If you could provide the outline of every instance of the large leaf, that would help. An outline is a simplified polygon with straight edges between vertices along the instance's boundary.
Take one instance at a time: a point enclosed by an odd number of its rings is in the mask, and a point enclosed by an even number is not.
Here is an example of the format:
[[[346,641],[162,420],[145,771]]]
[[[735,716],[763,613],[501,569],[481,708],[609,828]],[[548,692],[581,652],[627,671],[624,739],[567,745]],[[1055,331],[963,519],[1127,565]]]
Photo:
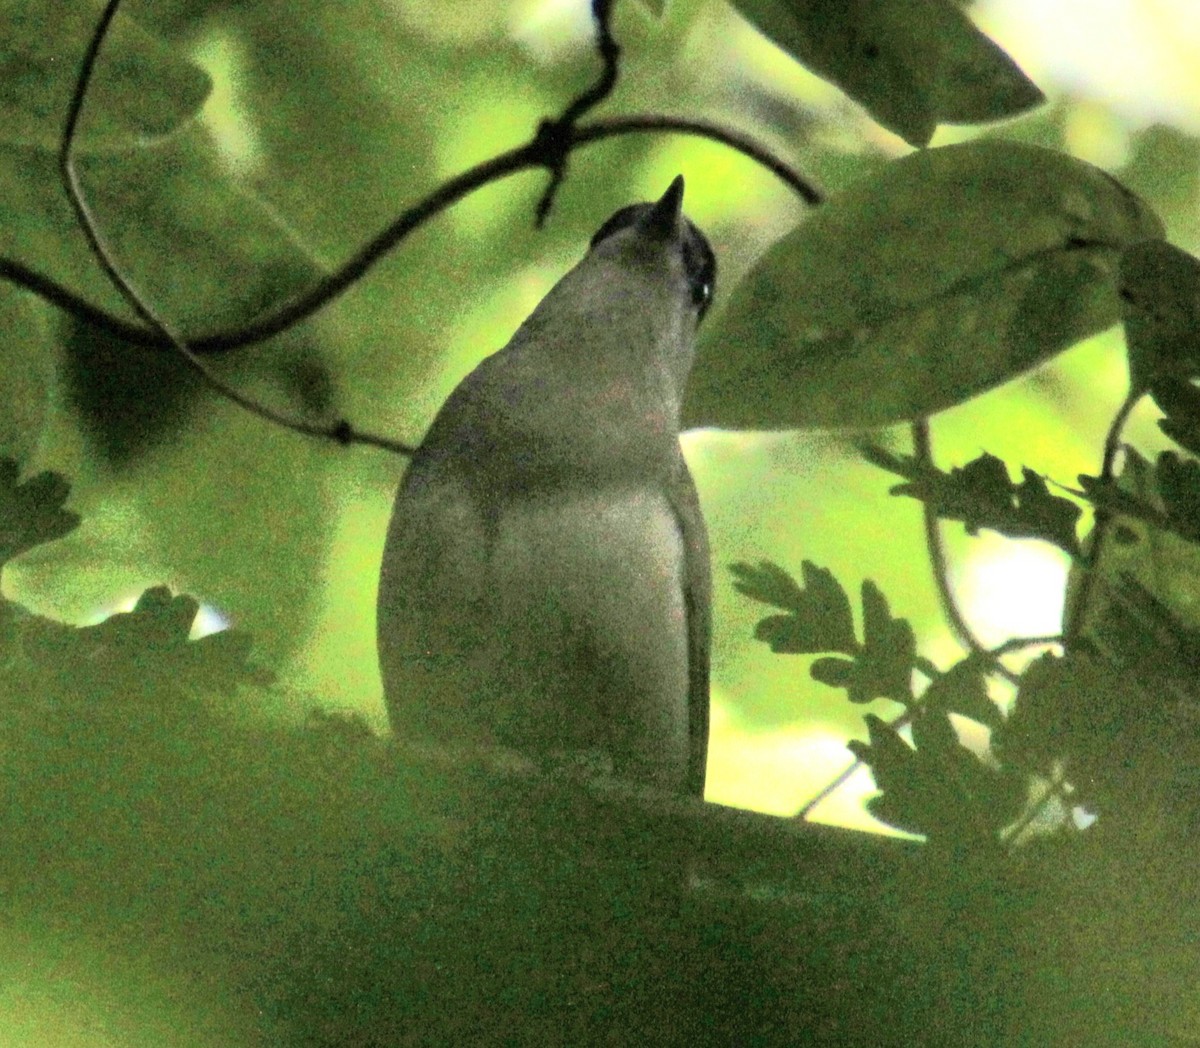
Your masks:
[[[102,10],[102,0],[0,0],[0,23],[5,27],[0,39],[0,143],[56,150],[81,59]],[[89,94],[77,146],[81,152],[128,148],[172,132],[197,113],[212,87],[208,75],[120,11],[107,37]]]
[[[1126,244],[1163,235],[1159,220],[1142,202],[1103,171],[1066,155],[1010,142],[981,141],[911,154],[839,196],[771,248],[735,290],[727,306],[703,333],[685,410],[686,425],[761,429],[877,426],[921,416],[955,405],[1004,381],[1119,319],[1115,260]]]
[[[53,338],[47,318],[48,309],[33,296],[10,285],[0,284],[0,456],[8,456],[23,466],[27,464],[41,437],[46,415],[48,378],[51,372]]]
[[[208,331],[242,322],[313,282],[322,271],[279,216],[228,176],[202,133],[194,129],[155,145],[115,155],[88,156],[79,165],[94,211],[124,271],[135,280],[152,303],[187,332]],[[131,313],[94,260],[58,183],[53,156],[41,151],[0,147],[0,180],[12,218],[0,226],[0,253],[17,259],[65,283],[88,300],[130,317]]]
[[[742,0],[735,0],[735,6],[759,29],[808,68],[837,85],[866,108],[882,124],[916,147],[927,144],[938,124],[981,122],[1015,115],[1040,103],[1044,96],[1000,48],[980,32],[951,0]]]
[[[1200,376],[1200,262],[1193,256],[1167,243],[1153,241],[1133,246],[1120,259],[1120,291],[1132,385],[1140,391],[1151,388],[1157,380],[1174,378],[1186,381]]]

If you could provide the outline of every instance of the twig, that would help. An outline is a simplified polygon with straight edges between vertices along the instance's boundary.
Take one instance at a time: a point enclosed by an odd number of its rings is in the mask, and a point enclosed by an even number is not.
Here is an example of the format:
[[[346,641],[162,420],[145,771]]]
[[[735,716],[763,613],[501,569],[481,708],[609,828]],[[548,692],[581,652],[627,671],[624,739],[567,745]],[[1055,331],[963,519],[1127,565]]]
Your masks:
[[[189,350],[198,355],[229,351],[262,342],[307,319],[354,285],[368,270],[418,227],[481,187],[522,171],[543,166],[536,140],[498,155],[455,176],[417,204],[403,212],[338,269],[320,279],[310,289],[241,327],[199,336],[188,341]],[[811,206],[823,202],[823,194],[778,157],[748,137],[706,121],[654,115],[611,118],[574,129],[572,149],[630,133],[681,133],[720,142],[762,164]],[[0,258],[0,276],[34,293],[73,316],[131,344],[150,348],[173,349],[173,341],[156,327],[131,322],[90,303],[60,283],[15,260]]]
[[[1017,821],[1007,828],[1004,835],[1007,840],[1016,843],[1027,828],[1037,820],[1053,800],[1058,800],[1068,811],[1072,807],[1067,792],[1070,784],[1064,778],[1060,769],[1056,769],[1046,783],[1045,790],[1035,803],[1030,805]]]
[[[538,129],[533,143],[543,155],[543,161],[551,176],[536,209],[535,226],[541,228],[549,214],[553,201],[564,178],[575,127],[581,118],[610,95],[616,84],[619,74],[620,49],[611,32],[612,0],[593,0],[592,11],[596,29],[596,46],[603,64],[601,74],[593,85],[570,103],[558,119],[543,121]]]
[[[991,649],[983,649],[980,657],[990,665],[997,664],[1001,656],[1029,647],[1062,643],[1062,635],[1046,635],[1010,639]],[[823,787],[791,817],[798,819],[807,819],[812,812],[846,782],[865,763],[861,758],[857,758],[832,780]],[[892,728],[898,730],[911,722],[918,712],[919,702],[886,723]],[[917,668],[931,680],[941,673],[926,660],[919,658]]]
[[[1081,562],[1083,573],[1073,601],[1065,611],[1066,643],[1070,644],[1078,640],[1082,630],[1088,600],[1090,599],[1098,564],[1106,538],[1112,515],[1096,506],[1093,512],[1093,525],[1090,547]],[[1102,483],[1113,483],[1116,459],[1120,449],[1120,437],[1126,423],[1144,392],[1131,387],[1123,400],[1106,433],[1100,478]]]
[[[975,636],[961,611],[949,580],[948,564],[942,539],[936,510],[927,500],[921,500],[926,544],[936,586],[944,615],[960,643],[974,656],[982,660],[1011,683],[1015,684],[1020,679],[992,654]],[[923,466],[934,467],[928,418],[922,418],[912,423],[911,428],[916,459]]]
[[[251,414],[301,434],[327,439],[343,445],[361,443],[402,454],[413,454],[412,446],[383,437],[357,431],[344,419],[325,426],[298,420],[268,407],[243,394],[218,376],[196,355],[165,317],[159,314],[121,271],[92,214],[74,165],[73,150],[79,120],[98,56],[121,0],[108,0],[89,42],[69,104],[59,154],[60,173],[66,193],[94,256],[110,281],[141,320],[160,334],[210,387]]]
[[[993,659],[1029,647],[1046,646],[1056,644],[1060,645],[1065,641],[1062,634],[1011,638],[990,650],[989,654]]]
[[[800,808],[792,817],[797,820],[807,820],[811,813],[851,778],[864,762],[861,758],[857,758]]]
[[[573,142],[578,146],[622,134],[645,132],[675,132],[704,138],[721,143],[752,159],[770,171],[799,196],[808,206],[818,206],[824,202],[826,196],[816,185],[803,177],[783,160],[748,136],[728,129],[710,121],[680,118],[662,115],[616,117],[597,121],[576,130]]]

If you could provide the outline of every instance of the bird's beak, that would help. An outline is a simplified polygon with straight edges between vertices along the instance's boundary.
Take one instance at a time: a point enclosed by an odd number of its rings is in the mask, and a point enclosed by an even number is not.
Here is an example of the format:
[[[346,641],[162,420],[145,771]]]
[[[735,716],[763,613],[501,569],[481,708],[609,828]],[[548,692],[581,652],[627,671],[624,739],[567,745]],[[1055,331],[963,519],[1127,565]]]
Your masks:
[[[647,235],[657,239],[666,240],[678,234],[684,190],[684,180],[682,175],[677,175],[663,195],[641,219],[638,224]]]

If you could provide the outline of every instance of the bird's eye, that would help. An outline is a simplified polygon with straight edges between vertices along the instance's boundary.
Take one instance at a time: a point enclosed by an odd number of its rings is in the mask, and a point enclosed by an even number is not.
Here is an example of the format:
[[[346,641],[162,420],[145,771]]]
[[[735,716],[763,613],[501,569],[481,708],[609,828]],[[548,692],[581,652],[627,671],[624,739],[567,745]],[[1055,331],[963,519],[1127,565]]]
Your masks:
[[[698,318],[703,318],[712,301],[715,289],[716,263],[714,254],[707,240],[699,230],[689,222],[689,234],[683,241],[683,255],[684,267],[688,277],[692,304],[697,308]]]

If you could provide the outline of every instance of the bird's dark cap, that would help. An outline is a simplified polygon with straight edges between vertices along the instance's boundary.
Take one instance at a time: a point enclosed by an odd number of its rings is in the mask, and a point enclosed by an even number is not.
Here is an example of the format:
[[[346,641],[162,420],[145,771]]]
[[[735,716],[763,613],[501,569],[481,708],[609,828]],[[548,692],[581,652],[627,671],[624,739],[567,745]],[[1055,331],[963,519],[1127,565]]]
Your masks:
[[[682,175],[677,175],[661,198],[639,218],[638,225],[644,233],[656,239],[665,240],[677,234],[681,217],[684,192],[684,179]]]

